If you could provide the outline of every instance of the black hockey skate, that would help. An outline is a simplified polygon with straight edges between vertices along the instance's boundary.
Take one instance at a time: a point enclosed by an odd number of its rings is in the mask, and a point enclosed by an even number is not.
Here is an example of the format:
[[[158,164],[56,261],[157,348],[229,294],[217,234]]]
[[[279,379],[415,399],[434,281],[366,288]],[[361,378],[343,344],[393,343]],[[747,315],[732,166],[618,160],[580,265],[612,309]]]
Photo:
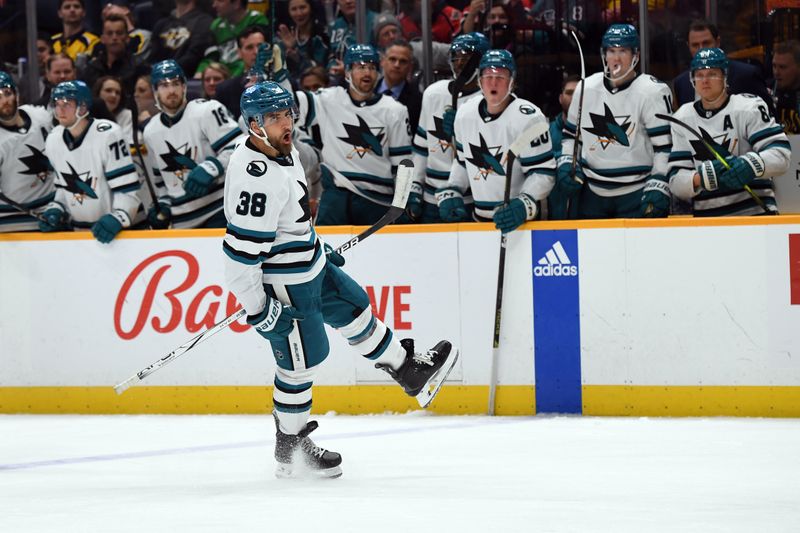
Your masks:
[[[275,458],[277,462],[276,477],[281,478],[304,477],[304,476],[334,478],[342,476],[341,463],[342,459],[339,453],[329,451],[316,445],[307,435],[318,427],[318,423],[312,420],[296,435],[286,434],[281,431],[277,417],[275,415],[276,434]]]
[[[404,339],[400,341],[402,346],[406,351],[406,360],[397,372],[387,365],[376,364],[375,367],[384,370],[391,375],[394,380],[398,382],[409,396],[416,397],[421,407],[425,408],[431,403],[454,366],[458,357],[457,349],[451,356],[451,343],[444,340],[438,343],[424,354],[414,352],[414,339]]]

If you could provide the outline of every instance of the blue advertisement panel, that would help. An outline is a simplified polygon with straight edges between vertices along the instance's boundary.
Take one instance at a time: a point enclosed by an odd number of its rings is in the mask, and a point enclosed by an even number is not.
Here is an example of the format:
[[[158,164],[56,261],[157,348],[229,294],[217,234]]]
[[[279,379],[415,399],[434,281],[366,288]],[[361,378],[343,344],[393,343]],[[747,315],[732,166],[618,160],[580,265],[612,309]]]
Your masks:
[[[580,353],[579,279],[578,230],[531,231],[532,246],[533,306],[536,408],[538,413],[582,413]]]

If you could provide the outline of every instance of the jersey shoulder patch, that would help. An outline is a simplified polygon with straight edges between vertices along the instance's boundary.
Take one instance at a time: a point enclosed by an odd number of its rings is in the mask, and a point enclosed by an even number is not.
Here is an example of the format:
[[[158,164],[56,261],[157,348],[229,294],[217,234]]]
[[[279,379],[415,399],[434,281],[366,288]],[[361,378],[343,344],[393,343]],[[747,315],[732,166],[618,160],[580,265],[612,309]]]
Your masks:
[[[268,166],[266,162],[262,160],[252,160],[247,164],[246,169],[247,173],[254,177],[260,177],[266,174]]]

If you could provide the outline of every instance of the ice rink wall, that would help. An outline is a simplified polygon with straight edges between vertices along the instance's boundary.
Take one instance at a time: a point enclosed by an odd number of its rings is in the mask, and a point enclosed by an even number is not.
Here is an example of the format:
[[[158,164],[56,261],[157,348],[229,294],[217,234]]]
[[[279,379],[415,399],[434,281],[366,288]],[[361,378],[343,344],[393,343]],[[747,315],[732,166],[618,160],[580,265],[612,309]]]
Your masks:
[[[678,416],[693,415],[800,416],[800,216],[698,220],[686,218],[650,221],[622,220],[528,224],[509,239],[497,396],[498,414],[561,412],[591,415]],[[0,235],[0,413],[258,413],[271,411],[272,356],[266,342],[240,324],[221,332],[119,397],[112,387],[235,310],[236,303],[224,284],[221,230],[173,231],[124,233],[111,245],[99,245],[88,233],[62,234]],[[443,413],[484,413],[487,407],[500,233],[487,223],[433,226],[393,226],[348,252],[346,270],[367,288],[376,313],[402,337],[413,336],[423,348],[447,337],[460,349],[460,360],[432,410]],[[411,410],[417,405],[384,375],[352,353],[335,331],[331,331],[331,354],[320,370],[314,391],[314,412],[366,413]],[[358,227],[319,228],[322,238],[335,245],[352,236]]]

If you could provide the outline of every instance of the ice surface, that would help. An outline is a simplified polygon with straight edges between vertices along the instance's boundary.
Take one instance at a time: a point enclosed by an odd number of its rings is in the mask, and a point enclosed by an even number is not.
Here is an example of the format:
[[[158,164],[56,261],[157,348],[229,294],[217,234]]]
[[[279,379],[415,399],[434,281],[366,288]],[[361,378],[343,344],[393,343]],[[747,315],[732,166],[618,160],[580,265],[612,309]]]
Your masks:
[[[318,444],[343,454],[343,477],[336,480],[275,480],[273,473],[274,427],[270,416],[0,416],[0,532],[299,532],[487,531],[499,532],[800,532],[800,420],[762,419],[668,419],[556,417],[451,417],[410,414],[370,416],[320,416],[320,427],[312,436]]]

